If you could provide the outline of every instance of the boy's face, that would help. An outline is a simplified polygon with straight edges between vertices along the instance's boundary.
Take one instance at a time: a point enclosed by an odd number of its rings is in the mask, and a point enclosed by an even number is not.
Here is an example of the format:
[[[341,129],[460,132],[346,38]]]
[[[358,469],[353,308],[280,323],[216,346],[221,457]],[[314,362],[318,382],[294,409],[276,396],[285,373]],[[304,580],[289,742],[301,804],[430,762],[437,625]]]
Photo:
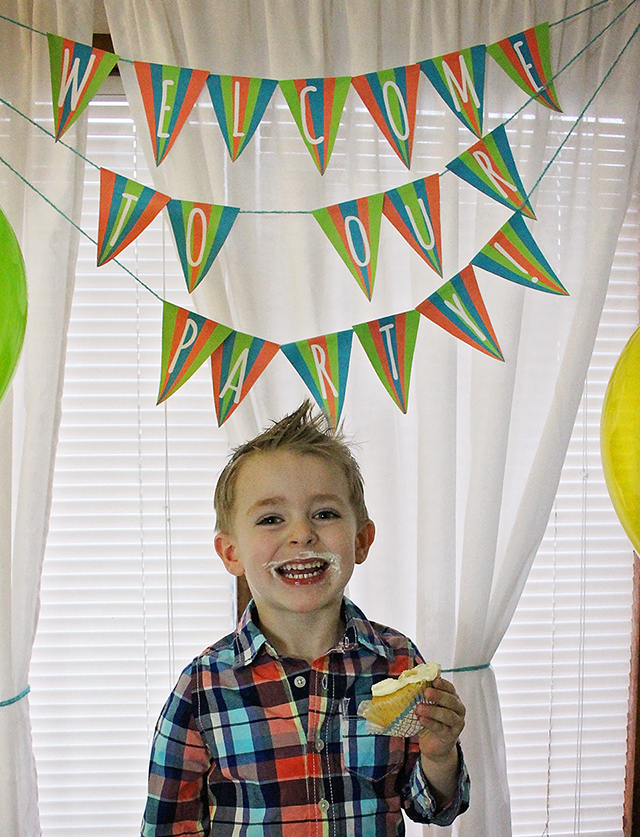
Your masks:
[[[338,465],[314,455],[304,455],[287,451],[255,452],[241,467],[236,480],[232,533],[218,533],[215,539],[216,549],[229,572],[238,576],[244,574],[257,605],[261,621],[266,623],[286,613],[307,613],[338,606],[355,564],[365,561],[375,530],[371,520],[359,527],[349,497],[346,478]]]

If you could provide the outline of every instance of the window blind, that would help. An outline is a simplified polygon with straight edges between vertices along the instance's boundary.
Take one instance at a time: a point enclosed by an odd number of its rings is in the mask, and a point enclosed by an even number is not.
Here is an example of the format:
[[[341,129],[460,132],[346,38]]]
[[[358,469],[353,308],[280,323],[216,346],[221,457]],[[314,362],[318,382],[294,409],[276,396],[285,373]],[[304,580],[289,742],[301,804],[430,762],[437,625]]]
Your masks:
[[[137,833],[145,798],[148,753],[154,721],[183,664],[232,627],[232,584],[212,548],[212,490],[227,453],[226,433],[215,428],[211,384],[203,370],[184,385],[179,396],[157,407],[160,302],[112,262],[95,269],[95,244],[81,240],[68,350],[61,433],[57,456],[50,530],[42,583],[42,608],[31,672],[31,702],[43,837],[85,835],[89,822],[92,834],[122,837]],[[637,320],[638,203],[634,203],[623,232],[592,366],[549,528],[512,625],[495,659],[505,722],[515,837],[574,834],[620,835],[626,717],[632,553],[609,504],[599,468],[598,427],[600,404],[610,369]],[[151,183],[121,89],[95,99],[89,107],[88,159],[141,182]],[[166,223],[161,216],[118,258],[146,283],[167,299],[184,292],[184,282]],[[87,166],[82,229],[98,230],[98,170]],[[416,132],[416,147],[440,141],[442,113],[430,115],[428,125]],[[554,184],[540,191],[539,200],[557,200]],[[331,165],[340,163],[338,145]],[[370,142],[380,141],[372,127]],[[567,128],[558,122],[559,139]]]

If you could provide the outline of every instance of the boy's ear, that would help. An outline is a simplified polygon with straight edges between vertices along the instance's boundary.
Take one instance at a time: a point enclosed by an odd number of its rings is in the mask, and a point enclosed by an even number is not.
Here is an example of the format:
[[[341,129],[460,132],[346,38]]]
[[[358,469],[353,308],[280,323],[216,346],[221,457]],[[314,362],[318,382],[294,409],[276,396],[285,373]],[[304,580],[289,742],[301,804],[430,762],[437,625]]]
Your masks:
[[[355,563],[360,564],[365,561],[375,537],[375,525],[372,520],[367,520],[360,529],[356,536]]]
[[[238,577],[244,575],[244,567],[237,554],[234,541],[230,535],[220,532],[215,535],[214,544],[216,551],[222,560],[228,572],[233,575]]]

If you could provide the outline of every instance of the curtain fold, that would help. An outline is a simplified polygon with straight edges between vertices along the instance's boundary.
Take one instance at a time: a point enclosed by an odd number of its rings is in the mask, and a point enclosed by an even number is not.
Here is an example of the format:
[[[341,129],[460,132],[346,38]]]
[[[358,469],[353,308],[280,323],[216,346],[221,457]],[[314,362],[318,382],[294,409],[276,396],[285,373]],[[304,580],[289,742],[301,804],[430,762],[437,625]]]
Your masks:
[[[635,79],[640,47],[635,41],[531,197],[538,220],[528,227],[570,295],[558,298],[478,271],[480,289],[505,357],[504,364],[473,350],[422,318],[406,416],[396,409],[355,341],[344,413],[345,429],[359,444],[370,512],[379,530],[374,550],[351,581],[350,594],[370,616],[412,634],[426,658],[437,659],[445,669],[474,668],[452,675],[469,709],[463,743],[472,775],[472,805],[451,831],[460,835],[506,837],[511,833],[503,735],[495,677],[488,665],[512,616],[549,515],[595,337],[615,244],[638,170],[638,90]],[[405,65],[479,43],[489,44],[546,20],[553,22],[584,9],[585,13],[552,29],[552,63],[561,68],[625,7],[620,1],[589,9],[586,0],[561,3],[544,0],[440,3],[436,0],[299,4],[293,0],[179,3],[175,0],[104,0],[116,51],[126,58],[207,69],[214,73],[281,79],[353,75]],[[437,277],[383,221],[374,298],[368,302],[310,215],[241,214],[205,282],[189,297],[172,301],[244,331],[280,344],[349,328],[354,324],[411,309],[467,264],[511,214],[449,173],[441,176],[444,278]],[[154,187],[173,197],[239,206],[246,210],[310,210],[389,189],[438,171],[475,141],[421,78],[412,170],[397,160],[353,90],[348,95],[333,156],[323,177],[316,170],[278,89],[255,137],[236,162],[231,163],[205,92],[166,160],[154,171]],[[524,185],[531,189],[640,20],[634,6],[555,81],[564,115],[556,115],[533,102],[510,121],[527,97],[488,58],[485,134],[507,120],[508,140]],[[292,367],[279,353],[226,426],[233,445],[295,407],[307,393]],[[133,68],[122,66],[123,81],[151,167],[151,147]]]
[[[52,477],[59,420],[67,326],[72,294],[78,235],[70,224],[4,165],[0,165],[0,205],[17,235],[25,259],[29,304],[25,342],[13,382],[0,406],[0,702],[8,702],[27,691],[30,659],[39,610],[39,583],[47,531]],[[79,218],[84,162],[1,102],[0,156],[71,219]],[[0,833],[20,837],[35,837],[39,832],[36,773],[31,744],[28,696],[0,707]],[[42,35],[0,19],[0,96],[51,133],[53,125],[47,39]],[[63,33],[84,43],[91,43],[93,8],[80,0],[53,2],[49,0],[4,0],[2,15],[44,32]],[[83,150],[85,132],[83,118],[65,137],[75,149]]]

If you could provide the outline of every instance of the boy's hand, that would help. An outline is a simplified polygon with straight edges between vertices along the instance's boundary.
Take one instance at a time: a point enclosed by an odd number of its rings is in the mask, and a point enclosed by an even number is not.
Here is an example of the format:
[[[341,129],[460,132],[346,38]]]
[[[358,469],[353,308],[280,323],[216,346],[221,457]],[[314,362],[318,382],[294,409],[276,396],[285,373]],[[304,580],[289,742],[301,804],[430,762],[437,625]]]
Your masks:
[[[456,744],[464,726],[466,709],[458,696],[452,683],[439,676],[424,692],[426,703],[418,703],[415,710],[424,729],[418,734],[424,772],[435,793],[439,808],[443,807],[451,800],[457,786],[458,768],[458,758]]]

